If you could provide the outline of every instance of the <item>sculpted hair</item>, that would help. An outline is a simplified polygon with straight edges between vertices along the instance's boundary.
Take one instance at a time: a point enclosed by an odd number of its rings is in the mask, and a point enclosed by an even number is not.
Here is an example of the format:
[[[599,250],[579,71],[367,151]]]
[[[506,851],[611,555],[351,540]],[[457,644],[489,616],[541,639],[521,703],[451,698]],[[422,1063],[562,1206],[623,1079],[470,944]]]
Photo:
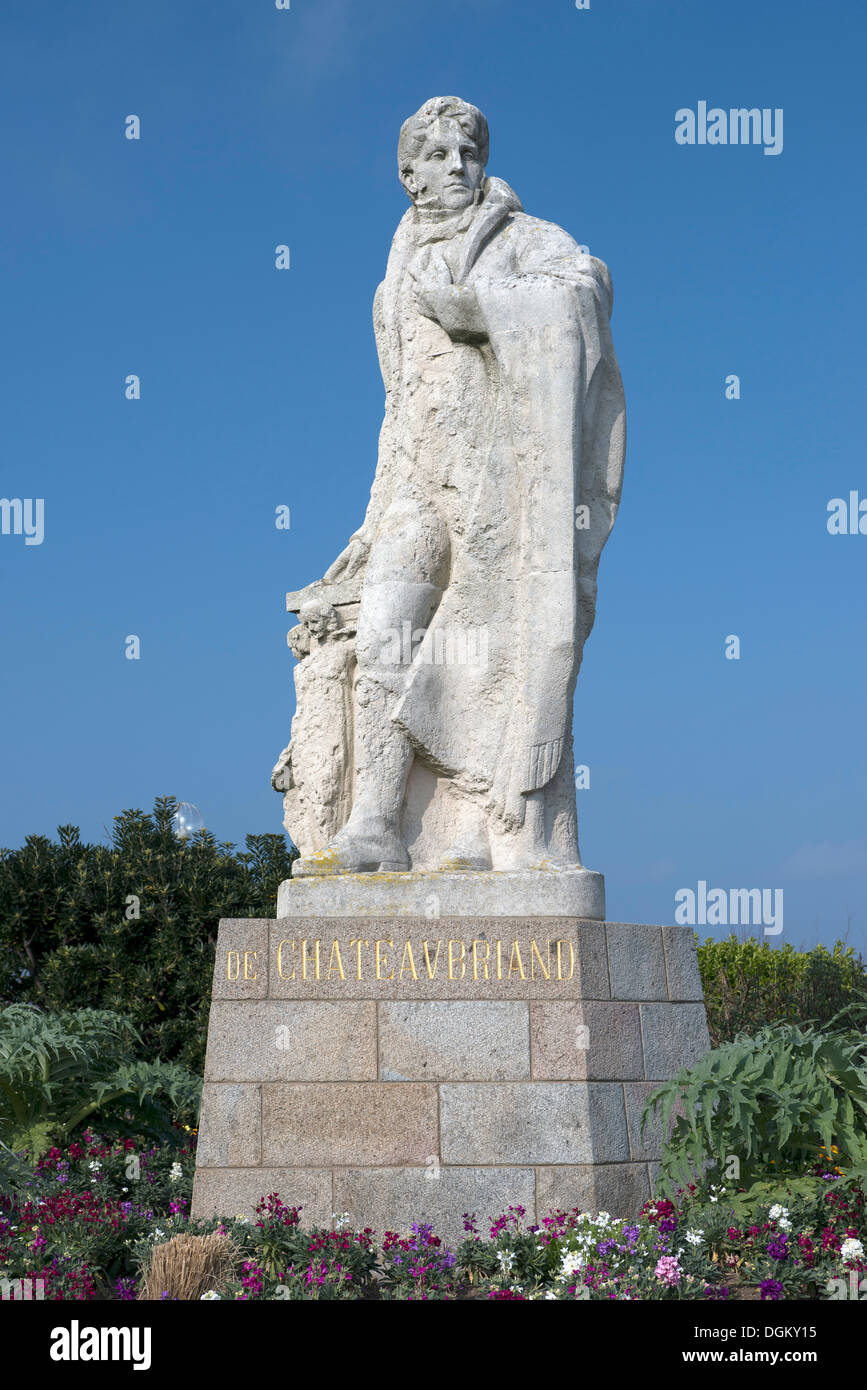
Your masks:
[[[486,119],[478,108],[454,96],[435,98],[425,102],[421,108],[404,122],[401,128],[398,145],[398,165],[401,179],[410,171],[412,161],[422,147],[430,127],[443,118],[455,120],[479,149],[482,165],[487,166],[489,151],[489,132]]]

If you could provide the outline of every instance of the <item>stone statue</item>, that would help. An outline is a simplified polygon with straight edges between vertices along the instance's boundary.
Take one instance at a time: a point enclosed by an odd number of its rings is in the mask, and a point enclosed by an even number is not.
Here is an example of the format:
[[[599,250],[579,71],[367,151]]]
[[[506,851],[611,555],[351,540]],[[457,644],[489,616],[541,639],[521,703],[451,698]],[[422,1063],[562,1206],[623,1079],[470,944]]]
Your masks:
[[[598,560],[614,523],[621,490],[626,406],[609,328],[613,292],[608,269],[559,227],[527,215],[508,183],[486,175],[490,136],[482,112],[454,96],[427,101],[400,129],[398,173],[412,204],[396,229],[384,281],[374,296],[373,319],[386,399],[376,472],[364,521],[322,579],[286,599],[301,624],[290,632],[297,698],[291,741],[274,770],[273,785],[285,794],[285,825],[301,851],[293,876],[389,871],[580,869],[571,731],[573,694],[585,642],[594,622]]]

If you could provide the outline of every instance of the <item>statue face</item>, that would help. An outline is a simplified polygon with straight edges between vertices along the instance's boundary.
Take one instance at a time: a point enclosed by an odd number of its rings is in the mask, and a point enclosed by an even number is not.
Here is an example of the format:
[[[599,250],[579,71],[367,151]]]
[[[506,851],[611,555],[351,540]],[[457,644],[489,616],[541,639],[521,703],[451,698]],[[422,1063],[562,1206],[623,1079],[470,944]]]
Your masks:
[[[460,210],[470,205],[484,180],[484,171],[478,148],[455,121],[446,119],[432,125],[426,135],[423,147],[413,160],[406,182],[407,188],[416,205],[453,210]]]
[[[328,632],[336,629],[338,625],[336,610],[332,606],[322,602],[311,601],[303,606],[299,614],[300,621],[309,633],[318,640],[324,637]]]

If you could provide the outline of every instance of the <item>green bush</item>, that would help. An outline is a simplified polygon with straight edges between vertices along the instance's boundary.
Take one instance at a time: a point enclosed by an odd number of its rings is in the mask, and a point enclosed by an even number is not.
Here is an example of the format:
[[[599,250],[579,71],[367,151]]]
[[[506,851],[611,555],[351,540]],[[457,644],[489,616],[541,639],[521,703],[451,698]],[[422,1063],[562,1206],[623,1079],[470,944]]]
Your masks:
[[[114,1012],[84,1009],[50,1015],[30,1004],[13,1004],[0,1011],[0,1141],[14,1153],[25,1150],[37,1159],[56,1141],[64,1144],[75,1131],[98,1115],[101,1119],[122,1118],[127,1106],[134,1106],[136,1125],[140,1131],[163,1138],[172,1132],[173,1122],[195,1121],[201,1092],[201,1080],[175,1063],[136,1060],[134,1052],[141,1039],[129,1020]]]
[[[825,1029],[777,1023],[712,1050],[649,1096],[642,1119],[642,1127],[655,1118],[663,1136],[661,1179],[667,1193],[705,1179],[732,1189],[747,1189],[749,1196],[786,1178],[804,1196],[822,1184],[822,1169],[834,1169],[846,1183],[867,1177],[867,1039],[863,1027],[867,1006],[858,1002],[844,1012],[857,1018],[862,1026],[845,1028],[837,1018]]]
[[[867,986],[867,975],[863,959],[838,940],[832,951],[821,945],[807,952],[796,951],[790,944],[778,948],[752,938],[741,942],[733,933],[723,940],[696,941],[712,1046],[731,1041],[740,1033],[752,1033],[769,1023],[801,1023],[812,1021],[823,1026]]]
[[[178,1062],[194,1071],[202,1072],[217,928],[220,917],[274,916],[278,883],[290,875],[293,852],[282,834],[247,835],[245,853],[203,831],[184,842],[175,836],[171,822],[177,804],[172,798],[159,798],[151,815],[132,809],[115,818],[110,845],[83,844],[76,826],[60,826],[57,841],[30,835],[19,850],[0,850],[0,1003],[28,1002],[53,1012],[83,1007],[117,1011],[128,1017],[141,1035],[143,1056]]]

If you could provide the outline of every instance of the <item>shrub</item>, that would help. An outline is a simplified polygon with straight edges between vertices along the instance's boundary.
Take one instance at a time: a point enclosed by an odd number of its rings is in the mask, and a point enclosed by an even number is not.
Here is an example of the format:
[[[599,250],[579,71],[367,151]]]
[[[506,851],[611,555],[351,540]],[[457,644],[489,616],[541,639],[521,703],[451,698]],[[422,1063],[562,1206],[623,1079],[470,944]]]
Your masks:
[[[867,972],[861,957],[839,940],[832,950],[820,945],[808,952],[795,951],[789,943],[778,948],[752,938],[741,941],[732,933],[726,939],[696,942],[712,1046],[732,1041],[738,1033],[752,1033],[769,1023],[801,1023],[811,1020],[823,1026],[867,986]]]
[[[128,1017],[139,1031],[145,1056],[180,1062],[192,1070],[202,1072],[217,928],[220,917],[274,916],[278,883],[290,875],[293,852],[283,834],[247,835],[244,854],[202,830],[185,842],[175,836],[171,823],[177,804],[172,798],[157,799],[151,816],[132,809],[115,818],[110,845],[83,844],[76,826],[60,826],[56,843],[43,836],[29,836],[20,850],[0,850],[0,1002],[30,1002],[55,1011],[82,1007],[117,1010]]]

